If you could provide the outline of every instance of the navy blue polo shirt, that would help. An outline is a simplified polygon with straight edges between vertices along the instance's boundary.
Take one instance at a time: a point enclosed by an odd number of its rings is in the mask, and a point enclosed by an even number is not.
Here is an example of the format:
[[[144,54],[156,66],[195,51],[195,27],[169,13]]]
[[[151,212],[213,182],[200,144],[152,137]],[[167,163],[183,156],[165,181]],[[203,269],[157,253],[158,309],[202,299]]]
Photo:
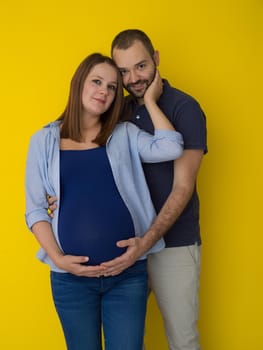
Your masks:
[[[195,149],[202,150],[207,153],[206,117],[199,104],[194,98],[183,92],[170,86],[168,81],[164,80],[164,89],[163,93],[158,101],[158,105],[174,126],[176,130],[183,134],[184,142],[184,149]],[[164,236],[166,247],[174,247],[190,245],[197,243],[201,244],[199,221],[199,199],[196,187],[188,204],[176,222]],[[144,171],[151,195],[152,200],[155,208],[158,213],[172,190],[174,171],[174,166],[173,161],[151,164],[143,164]],[[144,105],[139,106],[132,96],[127,96],[125,100],[124,114],[139,127],[150,133],[154,133],[154,128],[150,117]]]

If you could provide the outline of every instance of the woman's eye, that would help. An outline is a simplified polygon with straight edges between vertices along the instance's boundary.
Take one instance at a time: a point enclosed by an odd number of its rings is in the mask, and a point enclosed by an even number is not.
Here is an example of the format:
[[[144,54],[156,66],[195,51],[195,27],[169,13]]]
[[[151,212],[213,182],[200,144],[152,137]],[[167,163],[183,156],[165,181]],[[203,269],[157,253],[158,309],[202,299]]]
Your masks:
[[[110,90],[115,91],[116,91],[116,88],[118,88],[114,85],[110,85],[108,86]]]
[[[94,79],[93,81],[96,85],[100,85],[101,83],[102,82],[98,79]]]

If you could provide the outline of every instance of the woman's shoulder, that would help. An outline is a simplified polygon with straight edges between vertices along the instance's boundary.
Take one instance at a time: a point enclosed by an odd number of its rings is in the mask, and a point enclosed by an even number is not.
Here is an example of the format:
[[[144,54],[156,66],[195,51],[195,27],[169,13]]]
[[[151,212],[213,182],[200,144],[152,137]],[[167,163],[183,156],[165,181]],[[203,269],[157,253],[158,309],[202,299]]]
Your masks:
[[[54,121],[56,122],[51,122],[35,132],[31,137],[31,142],[39,142],[42,140],[43,140],[52,135],[55,137],[58,135],[59,135],[59,126],[60,122],[58,121]]]
[[[56,144],[59,144],[59,134],[60,136],[59,126],[56,122],[52,122],[35,132],[31,137],[29,143],[29,152],[34,154],[36,158],[37,157],[41,157],[47,154],[52,150],[53,150]]]

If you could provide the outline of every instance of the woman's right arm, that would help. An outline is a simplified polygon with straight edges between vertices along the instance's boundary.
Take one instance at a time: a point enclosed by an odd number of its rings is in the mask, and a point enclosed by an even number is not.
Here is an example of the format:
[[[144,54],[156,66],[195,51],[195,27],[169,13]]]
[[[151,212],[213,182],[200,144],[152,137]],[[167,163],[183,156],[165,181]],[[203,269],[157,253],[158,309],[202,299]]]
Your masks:
[[[36,238],[40,245],[45,251],[49,257],[54,263],[57,267],[67,272],[77,275],[81,276],[83,275],[87,275],[87,266],[83,266],[82,264],[88,261],[88,257],[78,256],[66,255],[62,252],[55,239],[50,223],[45,221],[41,221],[34,224],[31,229]],[[97,270],[93,271],[89,269],[91,276],[96,276]]]
[[[47,212],[47,201],[46,194],[51,192],[48,187],[49,187],[48,180],[45,175],[47,173],[44,158],[44,152],[42,148],[43,135],[40,133],[32,137],[30,143],[26,165],[26,222],[28,227],[33,233],[42,248],[57,267],[65,271],[75,275],[91,277],[96,277],[103,274],[104,268],[100,266],[87,266],[82,264],[85,263],[89,260],[88,257],[81,256],[65,255],[60,248],[54,235],[51,224],[51,219]]]
[[[57,267],[62,268],[58,265],[60,265],[60,261],[61,259],[64,255],[57,243],[54,236],[52,229],[51,224],[46,221],[39,221],[34,224],[31,229],[35,237],[40,245],[45,251],[49,257],[54,263]]]

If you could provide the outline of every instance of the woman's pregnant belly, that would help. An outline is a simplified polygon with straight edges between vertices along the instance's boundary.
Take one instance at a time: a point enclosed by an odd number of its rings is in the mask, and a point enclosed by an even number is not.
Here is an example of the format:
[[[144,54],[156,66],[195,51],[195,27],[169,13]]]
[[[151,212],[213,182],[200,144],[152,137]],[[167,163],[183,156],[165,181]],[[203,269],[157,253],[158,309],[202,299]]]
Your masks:
[[[116,243],[120,240],[128,239],[134,236],[134,229],[130,214],[125,205],[117,205],[116,200],[110,208],[100,203],[99,207],[93,203],[84,207],[77,205],[68,205],[65,201],[60,208],[59,223],[59,238],[61,246],[65,254],[84,256],[89,257],[88,265],[96,265],[114,258],[124,253],[126,249],[117,247]]]
[[[58,226],[58,235],[61,246],[65,254],[84,256],[90,257],[87,264],[96,265],[114,258],[122,254],[126,249],[116,247],[116,243],[120,240],[128,239],[134,236],[134,228],[131,216],[117,189],[107,155],[105,146],[93,149],[80,151],[60,151],[60,187],[61,193]]]

